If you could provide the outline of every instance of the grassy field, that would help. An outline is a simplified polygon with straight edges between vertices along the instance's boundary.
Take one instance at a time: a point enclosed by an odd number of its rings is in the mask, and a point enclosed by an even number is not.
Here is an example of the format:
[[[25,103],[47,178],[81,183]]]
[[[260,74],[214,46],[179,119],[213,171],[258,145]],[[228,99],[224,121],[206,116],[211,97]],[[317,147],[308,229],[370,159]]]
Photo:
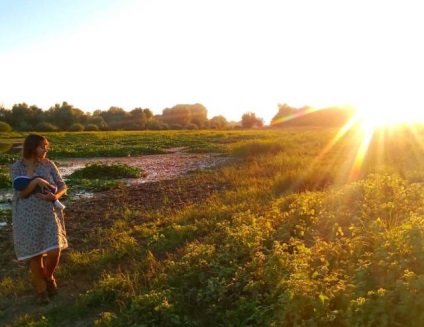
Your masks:
[[[47,307],[33,305],[33,287],[26,267],[14,262],[10,228],[0,230],[0,295],[0,322],[8,326],[415,326],[424,326],[424,152],[422,127],[400,127],[376,131],[372,140],[361,129],[343,133],[335,129],[306,129],[235,131],[73,133],[46,134],[53,147],[50,158],[137,155],[163,152],[172,147],[185,147],[194,152],[218,152],[233,156],[234,163],[218,169],[200,171],[170,183],[158,183],[141,190],[123,188],[69,209],[67,217],[71,248],[65,252],[57,277],[62,293]],[[22,135],[1,135],[1,143]],[[2,162],[10,162],[14,156],[2,155]]]

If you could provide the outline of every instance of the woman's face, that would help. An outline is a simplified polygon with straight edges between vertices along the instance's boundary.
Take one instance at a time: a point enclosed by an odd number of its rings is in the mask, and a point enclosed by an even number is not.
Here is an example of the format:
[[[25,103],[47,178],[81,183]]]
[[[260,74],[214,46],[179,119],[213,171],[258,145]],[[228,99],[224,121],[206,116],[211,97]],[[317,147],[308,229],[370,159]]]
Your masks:
[[[39,145],[36,150],[36,158],[40,160],[45,158],[49,150],[49,146],[47,142],[45,141]]]

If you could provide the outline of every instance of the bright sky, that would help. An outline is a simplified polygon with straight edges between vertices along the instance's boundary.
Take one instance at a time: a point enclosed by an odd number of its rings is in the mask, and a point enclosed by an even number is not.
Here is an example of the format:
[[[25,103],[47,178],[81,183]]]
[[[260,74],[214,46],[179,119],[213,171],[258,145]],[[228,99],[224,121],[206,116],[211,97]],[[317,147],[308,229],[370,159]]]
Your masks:
[[[267,122],[278,112],[277,103],[284,103],[300,107],[306,105],[318,107],[352,104],[380,114],[383,110],[414,115],[410,108],[423,112],[424,59],[422,5],[420,0],[381,1],[377,0],[177,0],[0,0],[0,105],[10,109],[14,104],[24,102],[46,109],[64,100],[85,112],[117,106],[129,111],[137,107],[149,108],[156,114],[161,114],[164,108],[183,103],[202,103],[208,110],[209,118],[222,114],[229,120],[240,120],[243,113],[253,112]]]

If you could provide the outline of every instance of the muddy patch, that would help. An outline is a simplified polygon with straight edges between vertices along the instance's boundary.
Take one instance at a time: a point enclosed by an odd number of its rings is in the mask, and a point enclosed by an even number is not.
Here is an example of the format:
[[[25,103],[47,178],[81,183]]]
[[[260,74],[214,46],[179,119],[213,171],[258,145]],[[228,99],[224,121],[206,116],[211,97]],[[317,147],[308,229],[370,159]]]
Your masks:
[[[76,170],[84,167],[89,164],[98,163],[111,164],[116,163],[120,163],[139,168],[144,172],[144,177],[133,179],[124,179],[128,185],[172,179],[180,177],[192,171],[213,168],[225,164],[228,160],[227,156],[216,154],[191,154],[178,152],[158,155],[149,155],[138,157],[102,158],[81,158],[58,160],[59,170],[65,179]]]
[[[66,182],[67,177],[77,170],[83,168],[87,165],[95,163],[102,163],[107,164],[120,163],[139,168],[143,171],[143,177],[130,179],[124,179],[125,184],[129,186],[141,184],[175,179],[197,170],[211,169],[227,163],[230,157],[215,153],[197,154],[186,153],[184,148],[171,148],[166,154],[154,155],[148,155],[136,157],[108,157],[86,158],[69,158],[57,160],[59,170]],[[10,205],[12,196],[12,190],[0,190],[0,209],[10,209]],[[73,194],[71,190],[69,199],[89,198],[96,195],[92,193],[83,191]]]

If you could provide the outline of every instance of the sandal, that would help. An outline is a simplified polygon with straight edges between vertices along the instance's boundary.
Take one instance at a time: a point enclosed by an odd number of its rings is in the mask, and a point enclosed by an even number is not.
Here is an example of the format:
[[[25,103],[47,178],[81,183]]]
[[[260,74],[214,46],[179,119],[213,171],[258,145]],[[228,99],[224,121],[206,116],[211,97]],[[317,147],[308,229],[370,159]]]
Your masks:
[[[37,301],[38,304],[42,305],[46,305],[50,303],[50,301],[48,295],[46,291],[41,291],[43,292],[37,293],[36,297]]]
[[[53,278],[54,279],[46,280],[46,290],[49,296],[53,297],[53,296],[57,295],[58,291],[58,289],[57,284],[55,279]]]

